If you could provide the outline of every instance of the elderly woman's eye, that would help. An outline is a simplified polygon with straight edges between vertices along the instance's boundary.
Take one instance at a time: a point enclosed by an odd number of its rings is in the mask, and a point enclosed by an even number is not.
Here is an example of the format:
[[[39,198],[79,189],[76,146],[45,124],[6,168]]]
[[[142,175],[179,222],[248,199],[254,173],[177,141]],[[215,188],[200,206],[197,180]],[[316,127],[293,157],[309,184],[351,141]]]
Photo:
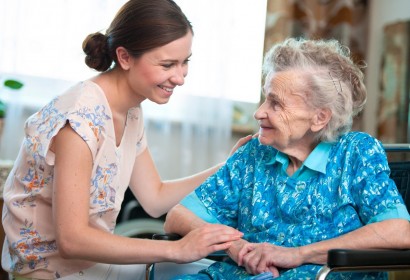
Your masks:
[[[276,100],[273,100],[270,102],[272,107],[277,107],[281,104]]]

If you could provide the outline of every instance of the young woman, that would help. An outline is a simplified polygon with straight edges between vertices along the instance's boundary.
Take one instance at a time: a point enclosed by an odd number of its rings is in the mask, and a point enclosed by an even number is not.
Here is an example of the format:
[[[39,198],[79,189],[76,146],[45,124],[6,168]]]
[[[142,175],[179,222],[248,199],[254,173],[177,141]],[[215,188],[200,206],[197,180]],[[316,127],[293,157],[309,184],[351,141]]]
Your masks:
[[[51,102],[27,120],[25,131],[26,135],[19,155],[5,185],[4,196],[3,224],[6,234],[2,263],[4,269],[10,272],[12,279],[138,279],[143,277],[145,266],[140,264],[166,261],[187,262],[199,259],[214,251],[227,249],[233,240],[241,238],[241,232],[222,225],[207,225],[176,242],[165,242],[116,236],[113,232],[125,190],[129,186],[145,210],[153,216],[161,216],[217,169],[217,166],[194,176],[179,180],[163,182],[157,172],[147,146],[140,103],[147,99],[159,104],[167,103],[176,87],[183,85],[187,74],[193,35],[192,26],[178,6],[171,0],[130,0],[119,11],[105,34],[97,33],[89,35],[83,43],[86,64],[102,73],[91,79],[79,83]],[[250,139],[239,140],[238,146]]]

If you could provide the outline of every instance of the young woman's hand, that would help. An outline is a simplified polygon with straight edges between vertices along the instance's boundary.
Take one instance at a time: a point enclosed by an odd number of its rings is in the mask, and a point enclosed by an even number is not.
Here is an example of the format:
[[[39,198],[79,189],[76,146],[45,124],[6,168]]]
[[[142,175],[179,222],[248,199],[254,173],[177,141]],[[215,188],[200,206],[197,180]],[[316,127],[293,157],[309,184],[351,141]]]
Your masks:
[[[248,135],[244,137],[240,138],[231,150],[229,156],[232,156],[236,151],[239,148],[248,142],[252,139],[258,137],[258,134],[253,134],[255,135]]]
[[[173,241],[178,248],[174,252],[176,253],[174,261],[178,263],[183,263],[195,261],[203,258],[214,252],[228,249],[232,244],[232,242],[241,238],[244,234],[237,230],[228,226],[217,224],[209,224],[207,223],[200,227],[191,231],[181,239],[177,241]]]

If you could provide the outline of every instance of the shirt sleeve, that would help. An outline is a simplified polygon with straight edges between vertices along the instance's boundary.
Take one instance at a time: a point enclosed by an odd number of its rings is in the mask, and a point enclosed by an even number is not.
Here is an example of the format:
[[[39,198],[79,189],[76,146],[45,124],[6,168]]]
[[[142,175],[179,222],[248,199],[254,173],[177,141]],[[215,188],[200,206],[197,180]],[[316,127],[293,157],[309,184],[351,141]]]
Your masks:
[[[109,121],[110,119],[106,112],[105,108],[99,108],[103,106],[98,106],[96,107],[87,107],[81,108],[77,110],[64,115],[56,121],[56,125],[51,132],[53,137],[57,134],[59,130],[65,126],[68,123],[71,127],[85,142],[88,146],[91,152],[94,161],[97,153],[100,140],[107,136],[105,129],[105,122]],[[48,163],[54,164],[54,154],[48,147],[47,152],[46,159]],[[48,145],[51,145],[53,139],[51,137]]]
[[[217,172],[206,180],[201,186],[197,188],[195,192],[198,198],[206,208],[209,214],[216,218],[221,223],[236,228],[238,227],[238,219],[241,203],[244,193],[244,178],[251,175],[247,172],[247,168],[251,168],[253,163],[249,162],[255,160],[255,156],[251,154],[252,150],[254,152],[259,142],[255,139],[238,149]]]
[[[27,120],[25,126],[25,130],[27,142],[32,143],[29,148],[33,150],[33,154],[37,154],[45,158],[48,165],[54,165],[55,157],[54,153],[50,149],[54,138],[57,134],[67,123],[82,137],[89,147],[94,158],[98,147],[97,146],[98,138],[101,137],[101,127],[93,120],[98,119],[101,121],[106,121],[106,115],[102,116],[97,115],[99,112],[88,112],[88,115],[85,111],[69,112],[59,109],[59,104],[64,102],[60,98],[56,98],[42,109]],[[86,117],[82,119],[81,115],[86,115]]]
[[[357,205],[358,213],[363,223],[367,224],[393,218],[410,219],[408,212],[401,196],[393,180],[389,177],[390,171],[385,152],[380,142],[373,138],[370,137],[362,139],[356,147],[354,155],[357,158],[352,162],[355,162],[352,170],[356,170],[356,175],[352,185],[352,193],[353,199]]]
[[[410,221],[410,216],[407,209],[405,205],[397,205],[396,208],[393,208],[386,211],[385,212],[375,216],[369,220],[369,224],[370,223],[378,222],[391,219],[397,219],[397,218],[401,219],[405,219],[409,221]]]
[[[194,213],[200,218],[205,221],[209,223],[219,223],[215,216],[212,215],[198,197],[194,191],[184,198],[180,203],[182,205]]]

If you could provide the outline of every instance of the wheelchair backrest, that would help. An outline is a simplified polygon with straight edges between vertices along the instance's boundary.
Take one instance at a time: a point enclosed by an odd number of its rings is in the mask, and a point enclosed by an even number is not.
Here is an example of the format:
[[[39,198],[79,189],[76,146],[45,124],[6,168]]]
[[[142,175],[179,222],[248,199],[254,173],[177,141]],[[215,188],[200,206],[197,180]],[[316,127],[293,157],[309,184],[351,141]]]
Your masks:
[[[394,180],[398,189],[401,194],[406,205],[408,210],[410,211],[410,161],[405,161],[401,162],[389,162],[389,164],[391,171],[390,177]]]
[[[401,161],[389,161],[389,166],[391,170],[390,178],[394,180],[398,189],[401,194],[406,205],[408,210],[410,211],[410,161],[406,160]],[[396,152],[399,153],[410,153],[410,144],[385,144],[384,146],[386,153]]]

